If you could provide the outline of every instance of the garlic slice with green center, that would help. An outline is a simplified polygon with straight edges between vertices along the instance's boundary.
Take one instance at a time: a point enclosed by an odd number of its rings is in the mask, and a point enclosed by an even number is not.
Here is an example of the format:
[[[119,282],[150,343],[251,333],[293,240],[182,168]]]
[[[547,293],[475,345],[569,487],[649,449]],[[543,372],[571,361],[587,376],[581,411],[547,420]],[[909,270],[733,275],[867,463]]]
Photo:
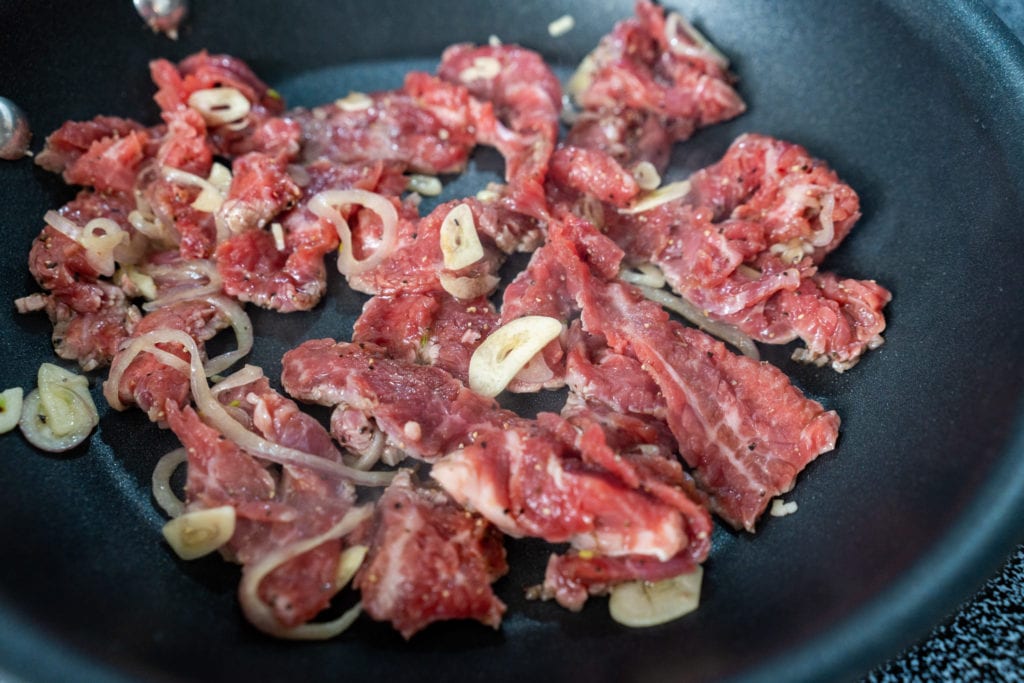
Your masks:
[[[616,622],[631,627],[646,627],[658,625],[682,617],[699,606],[703,568],[698,565],[692,572],[655,582],[635,581],[619,584],[611,588],[609,602],[609,613]]]
[[[563,329],[562,323],[554,318],[543,316],[525,316],[507,323],[493,332],[474,352],[470,360],[468,375],[470,388],[479,394],[490,397],[497,396],[526,364],[545,346],[560,335]]]
[[[484,251],[477,232],[473,215],[470,207],[466,204],[459,204],[450,211],[443,220],[440,230],[440,242],[445,268],[449,270],[459,270],[473,264],[483,258]]]
[[[226,505],[219,507],[188,512],[170,521],[164,525],[162,532],[168,543],[179,557],[185,560],[197,559],[216,550],[229,541],[234,533],[236,522],[236,512],[233,506]]]

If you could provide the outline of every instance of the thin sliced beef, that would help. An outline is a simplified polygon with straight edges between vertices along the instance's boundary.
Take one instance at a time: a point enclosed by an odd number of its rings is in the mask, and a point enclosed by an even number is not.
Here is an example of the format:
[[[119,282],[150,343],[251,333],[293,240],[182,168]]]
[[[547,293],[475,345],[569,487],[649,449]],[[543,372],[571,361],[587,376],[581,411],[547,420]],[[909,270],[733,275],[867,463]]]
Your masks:
[[[401,470],[376,505],[375,526],[367,558],[355,580],[355,585],[361,591],[363,607],[372,618],[390,622],[407,639],[433,622],[454,619],[474,619],[494,628],[499,626],[506,606],[494,595],[490,585],[508,570],[500,533],[484,519],[457,506],[442,490],[413,483],[408,470]]]
[[[186,405],[191,395],[188,372],[172,367],[151,353],[139,353],[118,377],[108,378],[103,391],[116,395],[123,405],[136,405],[155,422],[164,421],[166,404],[172,403],[180,407]],[[223,309],[206,299],[188,299],[166,305],[146,314],[136,326],[129,340],[138,338],[150,332],[161,330],[180,330],[192,337],[200,348],[219,331],[228,327],[230,323]],[[166,343],[158,347],[187,361],[188,353],[180,344]]]
[[[471,128],[474,120],[471,110],[476,107],[465,88],[442,81],[427,74],[413,72],[407,75],[403,89],[366,94],[360,93],[310,110],[296,109],[288,114],[302,127],[302,159],[306,164],[323,158],[341,164],[374,161],[398,163],[405,169],[424,174],[455,173],[463,170],[476,140]]]
[[[547,217],[543,186],[549,160],[557,140],[562,96],[560,82],[537,52],[513,45],[481,46],[458,44],[446,48],[437,72],[442,79],[466,86],[473,96],[493,105],[495,117],[478,117],[474,123],[478,142],[496,147],[505,159],[505,175],[508,186],[503,199],[516,211],[543,220]]]
[[[613,460],[600,429],[591,430],[581,439],[576,429],[557,415],[548,414],[541,420],[525,420],[474,393],[440,369],[394,361],[375,345],[313,340],[285,354],[281,380],[289,393],[299,399],[337,407],[335,416],[364,416],[363,429],[372,421],[392,445],[417,458],[435,462],[432,475],[455,500],[477,511],[507,534],[535,536],[553,542],[568,542],[606,554],[649,554],[666,560],[687,547],[702,559],[707,552],[709,523],[706,512],[688,500],[682,491],[651,493],[643,486],[643,478],[620,478],[625,470],[604,468]],[[345,442],[345,434],[334,434]],[[354,418],[345,424],[358,425]]]
[[[200,509],[231,504],[237,512],[236,531],[223,551],[245,569],[274,551],[319,534],[336,524],[354,504],[354,490],[346,482],[329,482],[302,468],[285,467],[277,477],[255,458],[205,424],[190,407],[181,409],[173,402],[167,402],[166,411],[171,428],[187,448],[189,463],[186,488],[188,509]],[[275,568],[260,584],[259,595],[283,627],[293,627],[308,621],[328,606],[338,589],[336,576],[343,539],[329,540]],[[249,428],[266,439],[332,459],[340,458],[320,424],[299,412],[295,404],[272,391],[264,378],[219,397],[249,419]]]
[[[455,298],[443,291],[424,294],[415,293],[373,297],[367,302],[355,324],[352,342],[369,342],[385,348],[392,357],[400,360],[434,365],[446,371],[464,383],[468,382],[468,369],[471,356],[480,343],[498,326],[498,314],[486,296],[464,301]]]
[[[635,17],[619,22],[583,62],[570,84],[570,92],[584,111],[569,136],[570,143],[604,151],[628,168],[645,159],[663,171],[668,156],[668,142],[688,139],[696,129],[733,118],[745,110],[745,105],[732,86],[733,77],[728,71],[728,63],[717,51],[696,40],[685,19],[646,0],[637,0]]]
[[[53,342],[59,357],[77,361],[83,369],[90,370],[108,364],[122,341],[131,333],[142,314],[128,300],[123,291],[103,279],[88,258],[85,247],[47,224],[33,243],[29,255],[29,270],[47,294],[30,296],[18,301],[18,309],[22,312],[45,310],[54,326]],[[103,194],[83,190],[70,202],[58,210],[58,214],[82,227],[95,218],[112,219],[134,239],[134,231],[126,218],[134,205],[125,194]]]

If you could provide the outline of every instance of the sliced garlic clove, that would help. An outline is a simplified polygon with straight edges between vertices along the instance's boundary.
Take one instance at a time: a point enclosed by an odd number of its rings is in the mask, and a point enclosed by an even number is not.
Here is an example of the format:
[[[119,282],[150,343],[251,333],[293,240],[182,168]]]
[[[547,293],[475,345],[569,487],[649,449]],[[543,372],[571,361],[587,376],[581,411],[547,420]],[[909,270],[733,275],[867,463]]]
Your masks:
[[[652,191],[657,189],[661,183],[661,177],[656,168],[650,161],[641,161],[635,165],[632,170],[632,174],[638,185],[643,191]]]
[[[646,627],[658,625],[678,618],[695,610],[699,606],[703,568],[698,565],[692,572],[656,582],[634,581],[616,585],[610,589],[609,610],[611,617],[618,623],[631,627]]]
[[[440,242],[445,268],[449,270],[459,270],[473,264],[483,258],[484,251],[477,232],[473,215],[470,207],[466,204],[459,204],[450,211],[443,221],[440,230]]]
[[[341,554],[335,580],[336,586],[340,588],[346,586],[352,579],[362,564],[368,552],[368,546],[362,545],[356,545],[346,548]]]
[[[239,90],[229,87],[218,87],[193,91],[188,100],[188,106],[198,111],[208,125],[217,126],[237,122],[249,114],[251,107],[251,103]]]
[[[51,363],[42,363],[37,374],[37,381],[41,410],[48,428],[57,437],[63,437],[70,434],[83,431],[87,434],[98,422],[98,412],[89,392],[88,381],[84,376],[71,372]]]
[[[423,196],[431,197],[440,195],[443,190],[443,186],[439,178],[434,176],[419,174],[413,174],[408,177],[408,182],[407,189],[412,192],[415,192]]]
[[[638,197],[634,203],[627,207],[619,209],[620,213],[632,215],[648,211],[656,207],[684,197],[690,193],[691,185],[688,179],[668,184]]]
[[[19,387],[4,390],[0,395],[0,434],[7,433],[16,427],[20,419],[22,410],[23,398],[23,390]]]
[[[219,507],[188,512],[166,523],[162,530],[164,537],[178,556],[185,560],[195,559],[206,555],[216,550],[229,541],[234,533],[236,522],[236,512],[234,506],[226,505]]]
[[[76,423],[82,425],[81,428],[59,435],[55,433],[41,403],[39,390],[35,389],[25,396],[18,425],[26,439],[35,447],[48,452],[61,452],[66,451],[82,443],[88,436],[96,422],[83,421],[82,417],[88,413],[88,407],[81,403],[80,397],[72,391],[61,389],[63,399],[73,404],[79,404],[71,411],[75,416]]]
[[[545,346],[561,334],[563,327],[559,320],[544,316],[526,316],[511,321],[494,331],[474,352],[470,360],[468,375],[470,388],[479,394],[490,397],[497,396],[526,364]]]

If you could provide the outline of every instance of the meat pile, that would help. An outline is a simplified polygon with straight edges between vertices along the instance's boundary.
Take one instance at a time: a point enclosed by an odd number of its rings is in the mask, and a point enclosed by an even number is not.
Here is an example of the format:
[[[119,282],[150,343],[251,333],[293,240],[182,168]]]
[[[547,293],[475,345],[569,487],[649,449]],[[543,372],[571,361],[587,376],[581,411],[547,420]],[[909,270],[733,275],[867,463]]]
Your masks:
[[[437,620],[469,618],[497,628],[506,608],[491,587],[507,570],[502,536],[532,537],[567,546],[551,557],[541,584],[530,592],[574,610],[622,582],[665,579],[693,571],[711,550],[712,512],[733,527],[752,531],[772,499],[790,490],[803,467],[836,444],[840,417],[803,395],[778,368],[729,351],[723,343],[673,318],[620,274],[624,268],[656,265],[673,291],[711,319],[770,345],[802,340],[795,358],[843,371],[880,343],[889,293],[877,283],[843,278],[820,268],[860,217],[858,196],[826,165],[795,144],[752,133],[739,137],[720,160],[677,185],[656,189],[674,143],[745,111],[726,59],[680,16],[639,0],[635,16],[619,23],[583,62],[568,87],[579,108],[561,142],[562,86],[537,52],[511,45],[455,45],[445,50],[436,74],[410,72],[399,89],[349,96],[312,109],[291,109],[238,58],[200,53],[175,64],[159,59],[150,65],[162,122],[149,126],[112,116],[65,124],[50,136],[36,163],[84,189],[48,218],[30,253],[29,267],[43,291],[18,300],[18,310],[47,312],[57,353],[89,370],[112,366],[103,391],[114,408],[138,407],[177,435],[188,451],[187,511],[233,506],[238,522],[221,554],[242,565],[243,583],[275,553],[327,536],[252,580],[271,621],[252,619],[263,630],[289,638],[318,616],[344,587],[341,557],[356,547],[367,553],[353,583],[365,612],[409,637]],[[246,303],[286,313],[314,308],[326,292],[326,256],[339,253],[339,268],[352,288],[369,296],[350,340],[310,339],[284,355],[281,393],[258,373],[225,382],[211,394],[222,412],[266,449],[226,436],[190,387],[192,353],[209,363],[203,344],[230,326],[243,338]],[[504,324],[534,314],[557,319],[563,331],[518,372],[508,389],[529,392],[567,387],[562,411],[524,418],[469,388],[471,361],[478,346]],[[420,215],[416,179],[461,172],[478,144],[496,148],[505,160],[505,182]],[[469,263],[453,263],[443,244],[453,223],[474,230],[479,252]],[[378,463],[400,468],[378,497],[337,472],[371,469]],[[496,298],[501,266],[513,252],[533,252],[528,265]],[[329,429],[301,410],[295,400],[331,407]],[[361,504],[374,509],[340,537],[330,533]],[[268,455],[276,448],[309,456],[281,464]],[[167,330],[186,333],[195,347],[156,336]]]

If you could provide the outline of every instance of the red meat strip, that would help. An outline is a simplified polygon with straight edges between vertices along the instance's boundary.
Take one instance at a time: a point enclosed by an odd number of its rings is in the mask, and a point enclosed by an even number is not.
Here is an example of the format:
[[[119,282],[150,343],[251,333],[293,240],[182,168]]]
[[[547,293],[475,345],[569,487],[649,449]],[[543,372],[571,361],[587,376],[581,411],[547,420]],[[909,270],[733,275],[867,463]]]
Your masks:
[[[471,356],[475,349],[498,325],[498,314],[493,306],[485,296],[463,302],[441,291],[422,294],[415,293],[373,297],[364,307],[362,313],[355,323],[352,340],[356,342],[369,342],[382,347],[394,358],[411,363],[425,363],[443,369],[464,383],[468,382],[468,369]]]
[[[243,570],[273,551],[324,532],[342,518],[355,501],[354,489],[347,482],[329,482],[303,468],[285,467],[277,478],[264,465],[201,421],[191,408],[181,409],[170,401],[166,407],[169,424],[187,449],[189,463],[186,489],[189,510],[229,504],[235,507],[237,515],[236,532],[223,551],[232,559],[243,564]],[[338,561],[345,540],[338,539],[326,542],[276,568],[260,583],[259,594],[284,628],[306,623],[325,608],[340,587],[336,581]],[[242,387],[223,392],[217,399],[233,408],[250,430],[270,440],[334,460],[341,458],[323,428],[312,418],[300,412],[293,402],[272,391],[264,378]]]
[[[123,405],[136,405],[147,414],[152,421],[162,421],[166,418],[165,408],[168,403],[183,407],[190,397],[189,378],[187,373],[167,365],[154,355],[140,352],[131,362],[117,381],[117,386],[107,386],[112,381],[108,379],[103,390],[115,393]],[[130,338],[138,338],[149,332],[168,329],[184,331],[195,340],[201,349],[204,343],[230,324],[222,309],[203,299],[191,299],[169,304],[147,314],[136,326]],[[187,360],[189,355],[178,343],[159,344],[161,349]]]
[[[263,153],[252,152],[235,159],[232,165],[232,181],[223,205],[217,212],[217,220],[226,227],[229,234],[237,234],[249,229],[258,229],[265,226],[282,211],[292,208],[302,195],[302,190],[289,175],[281,162]]]
[[[223,280],[225,292],[241,300],[284,312],[310,309],[319,302],[326,288],[326,272],[324,257],[338,249],[339,240],[335,227],[306,209],[309,199],[320,191],[332,189],[363,189],[373,191],[390,191],[405,185],[400,169],[378,162],[336,165],[322,159],[303,168],[295,174],[301,182],[302,195],[298,200],[298,206],[280,217],[284,242],[282,249],[271,232],[262,230],[245,230],[228,238],[217,249],[217,268]],[[268,169],[266,175],[257,167],[254,186],[247,190],[238,180],[239,192],[255,198],[255,203],[246,202],[238,209],[252,217],[251,208],[263,216],[283,200],[294,195],[294,186],[276,171]],[[221,210],[233,212],[229,199]],[[270,198],[265,205],[260,201],[262,195]]]
[[[659,581],[690,572],[697,566],[693,558],[684,553],[663,562],[646,556],[607,557],[584,551],[571,551],[563,555],[552,554],[547,565],[543,585],[529,592],[530,596],[545,599],[554,598],[561,606],[574,611],[580,610],[589,595],[604,595],[613,586],[620,583],[639,580],[650,581]]]
[[[47,224],[33,243],[29,255],[29,270],[47,294],[37,294],[18,300],[17,307],[20,312],[45,310],[54,325],[53,341],[57,354],[63,358],[77,361],[83,369],[90,370],[108,364],[122,341],[129,335],[141,316],[137,308],[128,301],[123,291],[100,278],[100,274],[88,260],[85,247]],[[131,234],[134,232],[126,218],[133,205],[126,195],[81,191],[76,198],[58,210],[60,215],[81,226],[96,218],[110,218]]]
[[[337,407],[341,414],[359,412],[371,419],[392,444],[414,457],[435,462],[432,475],[459,502],[478,512],[503,531],[516,536],[529,535],[555,542],[568,542],[609,554],[651,554],[666,560],[687,547],[702,559],[708,548],[707,513],[687,499],[682,491],[650,493],[637,476],[624,479],[602,466],[614,460],[599,429],[589,430],[585,438],[559,416],[550,413],[540,421],[525,420],[474,393],[440,369],[404,363],[388,358],[383,350],[368,344],[336,343],[330,340],[313,340],[285,354],[281,382],[295,398]]]
[[[485,115],[471,112],[480,106],[472,102],[465,88],[442,81],[427,74],[413,72],[407,75],[403,89],[356,96],[309,110],[296,109],[289,114],[302,128],[302,159],[308,163],[322,158],[343,164],[371,161],[395,162],[412,171],[425,174],[454,173],[462,171],[476,142],[471,127],[476,117]]]
[[[447,81],[465,85],[474,96],[493,105],[496,118],[479,118],[475,123],[478,142],[496,147],[506,160],[505,176],[508,183],[505,199],[514,210],[544,220],[547,215],[543,186],[549,160],[557,140],[562,96],[560,82],[537,52],[513,45],[481,46],[459,44],[448,47],[443,54],[438,71],[439,76]]]
[[[361,590],[363,608],[374,619],[390,622],[407,639],[433,622],[452,619],[475,619],[496,629],[499,625],[506,606],[492,593],[491,584],[508,570],[500,533],[480,516],[467,512],[451,500],[443,491],[414,484],[407,470],[401,470],[376,505],[375,527],[368,556],[354,583]]]
[[[855,364],[866,349],[880,346],[885,323],[882,309],[892,296],[874,281],[839,280],[836,276],[817,272],[818,263],[845,238],[860,215],[858,196],[830,169],[798,145],[750,133],[737,139],[719,162],[692,175],[689,195],[637,215],[620,214],[610,209],[602,212],[607,232],[634,261],[652,261],[661,267],[673,289],[713,318],[730,323],[760,342],[784,344],[798,337],[808,345],[798,357],[844,370]]]
[[[667,159],[667,142],[687,139],[696,129],[733,118],[744,111],[745,105],[732,86],[727,62],[718,52],[696,41],[684,19],[678,16],[666,15],[664,9],[647,0],[637,0],[635,17],[619,22],[583,62],[569,89],[585,112],[575,126],[580,129],[569,135],[570,143],[603,150],[627,167],[646,159],[662,169]]]
[[[426,293],[444,290],[440,279],[442,274],[472,281],[470,299],[490,293],[498,284],[496,275],[508,252],[528,244],[533,245],[540,239],[536,222],[528,217],[511,211],[498,202],[481,202],[473,197],[461,200],[454,200],[440,205],[420,220],[411,220],[407,214],[400,217],[396,248],[378,266],[364,273],[349,277],[349,284],[358,291],[374,294]],[[483,259],[454,272],[445,268],[440,239],[442,225],[449,212],[461,203],[467,205],[472,212],[477,233],[484,251]]]

